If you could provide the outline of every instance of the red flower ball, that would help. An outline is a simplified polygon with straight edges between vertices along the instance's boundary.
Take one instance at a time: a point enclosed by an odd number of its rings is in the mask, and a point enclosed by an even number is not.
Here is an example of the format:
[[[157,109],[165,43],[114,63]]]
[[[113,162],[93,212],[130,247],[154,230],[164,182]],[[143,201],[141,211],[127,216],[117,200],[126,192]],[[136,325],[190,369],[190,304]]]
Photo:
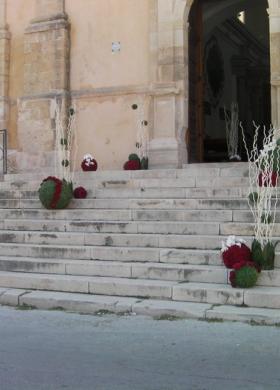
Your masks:
[[[141,169],[141,165],[139,160],[130,160],[125,163],[123,168],[125,169],[123,170],[139,170]]]
[[[89,163],[89,165],[86,160],[83,160],[81,164],[81,167],[83,171],[96,171],[98,167],[97,161],[95,159],[91,159]]]
[[[234,268],[234,265],[238,263],[251,262],[252,260],[252,256],[250,248],[246,246],[246,245],[242,243],[241,246],[237,245],[233,245],[227,249],[227,250],[222,253],[222,258],[224,263],[227,268]]]
[[[258,184],[261,188],[262,186],[266,187],[270,186],[275,187],[277,184],[278,179],[278,175],[277,172],[271,172],[263,173],[265,172],[261,173],[260,172],[258,179]]]
[[[85,188],[81,187],[77,187],[74,191],[74,197],[77,199],[83,199],[87,197],[87,192]]]

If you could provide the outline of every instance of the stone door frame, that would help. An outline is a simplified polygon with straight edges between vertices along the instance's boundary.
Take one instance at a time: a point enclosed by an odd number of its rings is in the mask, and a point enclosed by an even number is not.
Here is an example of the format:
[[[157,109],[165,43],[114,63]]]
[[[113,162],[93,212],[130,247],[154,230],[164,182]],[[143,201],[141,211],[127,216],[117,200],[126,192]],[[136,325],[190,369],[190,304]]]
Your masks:
[[[157,86],[167,85],[175,90],[164,96],[154,96],[153,102],[153,127],[150,145],[150,153],[151,167],[159,168],[164,167],[177,168],[189,162],[186,147],[186,137],[188,126],[188,30],[188,16],[194,0],[151,0],[151,13],[153,17],[151,21],[151,72],[156,80]],[[271,91],[272,116],[272,123],[275,128],[280,127],[280,59],[278,54],[280,50],[280,0],[268,0],[269,7],[267,11],[269,16],[270,34]],[[168,156],[168,161],[164,160]]]

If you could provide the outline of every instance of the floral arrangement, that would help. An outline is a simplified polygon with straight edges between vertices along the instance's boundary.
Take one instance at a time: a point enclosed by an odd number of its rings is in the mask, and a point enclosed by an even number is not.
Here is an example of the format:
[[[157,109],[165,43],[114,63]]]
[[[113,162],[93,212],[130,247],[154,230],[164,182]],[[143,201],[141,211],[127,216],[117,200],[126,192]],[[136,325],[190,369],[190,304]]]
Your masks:
[[[123,168],[125,170],[140,170],[141,168],[141,163],[140,159],[137,154],[134,153],[129,155],[128,160],[124,165]]]
[[[232,287],[247,288],[253,287],[256,284],[260,270],[260,267],[252,259],[252,253],[249,247],[245,243],[244,239],[237,238],[234,236],[229,236],[226,242],[222,242],[222,258],[224,263],[227,268],[232,269],[229,275],[229,280]]]
[[[80,187],[75,188],[73,193],[74,197],[74,198],[79,199],[85,199],[87,196],[87,191],[84,187],[80,186]]]
[[[62,209],[67,207],[73,196],[73,190],[72,183],[68,183],[65,179],[61,180],[56,177],[49,176],[45,179],[42,182],[39,189],[39,198],[44,207],[48,209]]]
[[[247,288],[251,288],[251,287],[255,286],[257,281],[259,272],[260,272],[257,268],[254,262],[246,262],[242,261],[234,264],[233,269],[230,273],[229,278],[232,287]]]
[[[149,132],[149,123],[147,119],[148,118],[151,100],[151,96],[144,96],[140,98],[137,104],[135,102],[132,106],[132,110],[136,111],[136,122],[137,128],[136,143],[136,147],[138,152],[140,163],[140,169],[144,170],[148,170],[148,154]],[[132,164],[127,164],[130,165]]]
[[[255,126],[255,133],[252,147],[250,151],[247,146],[244,133],[242,126],[241,127],[245,149],[247,154],[249,166],[249,188],[248,203],[253,216],[255,225],[254,230],[254,234],[255,238],[252,245],[252,258],[254,262],[258,264],[261,268],[266,270],[274,268],[275,248],[277,244],[272,242],[272,235],[275,222],[278,199],[278,178],[280,171],[280,140],[276,140],[276,131],[272,128],[268,131],[263,131],[261,137],[263,137],[262,142],[262,147],[260,151],[258,147],[260,143],[259,140],[260,127]]]
[[[97,161],[95,160],[91,154],[86,154],[83,158],[83,160],[81,164],[81,167],[83,171],[96,171],[98,167]]]
[[[67,110],[65,101],[59,101],[58,99],[54,99],[51,103],[51,116],[55,121],[55,130],[56,138],[55,142],[56,146],[55,160],[55,175],[65,180],[69,183],[73,182],[74,168],[71,173],[71,160],[75,160],[75,154],[77,149],[75,133],[75,109],[71,107]]]
[[[222,242],[222,257],[224,264],[227,268],[234,268],[235,263],[239,263],[241,260],[245,262],[249,262],[252,260],[252,256],[250,248],[246,245],[244,240],[239,238],[237,238],[234,236],[229,236],[226,242]]]

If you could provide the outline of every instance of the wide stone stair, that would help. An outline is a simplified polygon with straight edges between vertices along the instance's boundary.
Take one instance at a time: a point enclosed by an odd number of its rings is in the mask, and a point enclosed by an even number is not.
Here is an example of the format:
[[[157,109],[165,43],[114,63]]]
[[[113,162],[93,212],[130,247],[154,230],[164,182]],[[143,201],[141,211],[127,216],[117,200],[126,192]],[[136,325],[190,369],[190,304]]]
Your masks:
[[[58,308],[86,313],[91,313],[108,311],[147,314],[155,316],[173,316],[217,320],[236,320],[272,324],[280,324],[280,252],[276,256],[276,267],[274,271],[263,271],[256,287],[246,290],[232,288],[228,283],[228,270],[223,266],[220,254],[221,242],[230,234],[241,236],[251,243],[253,230],[252,218],[247,205],[248,183],[248,169],[245,163],[193,164],[178,170],[124,171],[76,173],[74,185],[83,185],[88,191],[88,198],[84,200],[73,200],[68,209],[55,211],[43,209],[38,199],[37,190],[44,174],[6,175],[0,185],[0,303],[5,304],[32,306],[51,309]],[[275,227],[275,238],[280,237],[280,210]]]

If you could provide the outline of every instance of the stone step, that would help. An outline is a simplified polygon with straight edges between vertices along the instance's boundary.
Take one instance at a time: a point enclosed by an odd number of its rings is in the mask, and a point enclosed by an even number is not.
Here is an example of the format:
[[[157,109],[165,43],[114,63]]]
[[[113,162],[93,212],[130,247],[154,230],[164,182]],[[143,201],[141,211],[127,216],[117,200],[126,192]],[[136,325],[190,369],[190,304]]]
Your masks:
[[[1,230],[16,231],[28,231],[59,232],[101,233],[135,233],[158,234],[190,234],[194,235],[197,234],[202,235],[219,234],[221,224],[213,222],[160,222],[127,222],[123,221],[116,222],[104,221],[100,222],[84,221],[70,221],[60,220],[56,221],[52,220],[23,220],[7,219],[0,222]]]
[[[22,219],[18,220],[14,219],[7,219],[0,222],[0,230],[31,231],[58,232],[71,232],[94,233],[135,233],[158,234],[171,234],[200,235],[219,234],[222,236],[234,235],[239,236],[250,236],[254,234],[254,224],[245,222],[241,223],[236,223],[228,222],[224,223],[212,222],[165,222],[161,221],[157,222],[115,221],[101,221],[97,222],[93,221],[78,221],[56,220],[42,220]],[[274,224],[274,236],[280,236],[280,223]]]
[[[188,164],[184,165],[183,169],[160,169],[144,171],[127,171],[119,170],[107,171],[99,170],[95,172],[84,172],[80,170],[74,172],[74,180],[90,179],[103,180],[123,180],[145,178],[180,178],[186,176],[222,176],[220,177],[229,176],[248,176],[248,163],[240,163],[210,163]],[[56,173],[49,171],[45,171],[47,172],[10,174],[6,174],[4,177],[5,182],[18,181],[29,181],[37,179],[38,181],[47,176],[52,176]]]
[[[69,275],[90,276],[113,277],[122,277],[138,279],[147,279],[173,281],[182,281],[216,283],[227,283],[227,270],[222,266],[206,266],[161,264],[157,263],[122,263],[118,261],[82,261],[59,259],[34,259],[23,257],[8,257],[0,256],[0,271],[35,273]]]
[[[241,209],[249,210],[247,199],[168,199],[108,199],[73,199],[70,203],[68,207],[72,209],[149,209],[156,210],[154,209],[166,210],[173,209],[210,210]],[[0,199],[0,208],[9,208],[14,209],[18,208],[29,209],[44,209],[39,199]]]
[[[154,298],[168,300],[187,302],[205,303],[219,305],[224,305],[243,306],[244,304],[251,307],[263,307],[273,309],[280,309],[280,287],[262,287],[258,286],[247,290],[241,289],[235,289],[228,285],[223,284],[203,283],[195,283],[191,282],[183,283],[171,281],[148,280],[124,278],[96,277],[64,275],[34,274],[0,271],[0,286],[4,287],[37,290],[71,292],[90,294],[120,296],[143,298]]]
[[[153,317],[157,319],[170,318],[193,318],[202,320],[225,321],[236,321],[259,325],[274,325],[279,326],[280,322],[280,311],[277,309],[269,309],[252,307],[203,304],[199,303],[185,302],[179,302],[167,300],[161,300],[130,298],[115,296],[94,295],[73,293],[68,293],[48,291],[31,291],[23,289],[16,289],[2,288],[0,291],[0,304],[14,306],[35,308],[43,310],[61,310],[85,314],[96,314],[107,313],[145,315]]]
[[[221,235],[202,235],[150,234],[144,234],[140,233],[136,234],[118,234],[92,233],[56,232],[4,231],[0,231],[0,243],[34,244],[39,245],[50,245],[87,246],[128,247],[165,248],[180,249],[204,249],[219,250],[222,245]],[[244,237],[248,244],[252,241],[252,237]]]
[[[197,198],[204,199],[215,199],[242,198],[247,199],[248,193],[248,188],[244,187],[225,187],[221,188],[185,188],[184,192],[180,190],[176,193],[183,195],[182,199],[186,198],[189,199],[193,199]],[[0,183],[1,192],[0,193],[0,199],[38,199],[38,183],[36,183],[36,187],[32,190],[33,189],[14,189],[7,183]],[[95,188],[93,184],[89,183],[86,187],[88,194],[87,198],[91,199],[96,197]],[[155,191],[147,190],[147,192],[150,197],[149,199],[152,199],[151,194],[155,193]],[[156,193],[161,195],[155,199],[162,198],[162,192],[157,191]],[[138,198],[143,196],[143,194],[136,191]],[[77,186],[81,185],[77,182]],[[106,196],[103,198],[106,199]]]
[[[152,280],[146,280],[123,278],[93,277],[83,276],[61,275],[34,274],[0,271],[0,287],[22,288],[38,290],[87,293],[102,295],[112,295],[148,298],[171,299],[172,295],[172,288],[175,282]]]
[[[182,221],[205,222],[231,222],[245,219],[249,213],[245,210],[161,210],[140,209],[134,210],[122,209],[120,210],[98,209],[93,210],[77,209],[51,210],[41,209],[0,209],[0,220],[11,219],[35,219],[44,220],[95,221]],[[278,214],[278,218],[280,221],[280,211]],[[233,213],[235,213],[235,220],[233,220]]]
[[[150,248],[128,247],[113,247],[91,246],[58,246],[22,244],[2,243],[0,246],[0,253],[4,256],[13,256],[37,258],[52,259],[56,258],[78,260],[100,260],[109,261],[132,262],[157,262],[173,264],[208,265],[222,265],[220,250],[206,250],[170,249]],[[278,265],[278,256],[275,257]]]
[[[229,271],[223,266],[182,265],[158,263],[123,263],[119,261],[89,261],[57,259],[43,259],[23,257],[8,257],[0,256],[0,270],[5,271],[28,272],[54,274],[93,276],[128,277],[144,279],[197,282],[204,283],[228,283],[228,277]],[[271,287],[280,287],[280,270],[276,269],[272,271],[262,271],[258,280],[257,285]]]

